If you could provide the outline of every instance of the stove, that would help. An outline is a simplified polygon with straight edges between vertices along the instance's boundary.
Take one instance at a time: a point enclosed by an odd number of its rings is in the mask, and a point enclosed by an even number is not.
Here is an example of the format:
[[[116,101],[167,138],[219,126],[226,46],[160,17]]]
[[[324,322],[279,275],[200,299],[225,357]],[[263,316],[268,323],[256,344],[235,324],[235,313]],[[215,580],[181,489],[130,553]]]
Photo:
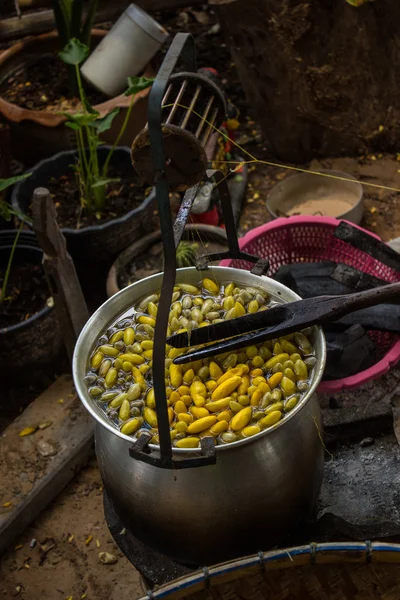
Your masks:
[[[398,516],[398,488],[392,483],[397,481],[400,459],[400,448],[391,426],[378,433],[379,425],[375,430],[375,439],[365,437],[365,426],[353,440],[342,440],[331,447],[326,459],[324,478],[315,513],[309,520],[290,532],[280,543],[281,548],[306,544],[339,541],[389,540],[396,543],[400,542],[400,526]],[[178,563],[167,556],[155,550],[137,538],[121,516],[106,489],[104,495],[104,512],[109,529],[117,545],[130,562],[139,572],[144,580],[145,588],[149,590],[196,571],[203,566],[189,566]],[[270,550],[266,539],[265,546],[260,551]]]
[[[110,532],[119,548],[141,575],[147,588],[151,589],[197,570],[196,567],[188,567],[171,560],[169,557],[154,550],[138,539],[132,532],[130,528],[126,526],[118,514],[117,510],[110,496],[105,489],[104,494],[104,508],[105,518]]]

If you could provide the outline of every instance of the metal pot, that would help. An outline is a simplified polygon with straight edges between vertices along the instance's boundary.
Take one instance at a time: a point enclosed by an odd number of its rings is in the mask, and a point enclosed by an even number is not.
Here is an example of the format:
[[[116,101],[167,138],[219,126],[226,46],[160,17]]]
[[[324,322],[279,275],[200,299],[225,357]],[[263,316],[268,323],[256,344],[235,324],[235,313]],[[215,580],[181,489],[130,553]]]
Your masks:
[[[88,394],[83,380],[89,355],[102,332],[140,298],[160,289],[163,275],[157,274],[129,286],[112,297],[96,311],[84,328],[77,342],[73,362],[73,373],[75,385],[82,402],[96,420],[96,452],[105,488],[138,538],[177,561],[189,564],[208,564],[262,549],[282,539],[298,521],[313,508],[322,480],[324,453],[321,437],[321,414],[315,391],[322,376],[326,355],[324,336],[320,328],[314,328],[312,341],[316,350],[317,362],[309,391],[293,411],[274,427],[250,438],[216,448],[217,460],[215,465],[171,471],[158,468],[131,458],[128,451],[133,439],[120,433],[106,417]],[[193,268],[178,269],[176,281],[194,283],[204,276],[213,277],[221,283],[235,281],[238,285],[260,287],[267,290],[278,301],[289,302],[299,299],[290,289],[266,277],[258,277],[245,270],[222,267],[213,267],[203,273]],[[197,456],[198,450],[173,449],[175,460]]]

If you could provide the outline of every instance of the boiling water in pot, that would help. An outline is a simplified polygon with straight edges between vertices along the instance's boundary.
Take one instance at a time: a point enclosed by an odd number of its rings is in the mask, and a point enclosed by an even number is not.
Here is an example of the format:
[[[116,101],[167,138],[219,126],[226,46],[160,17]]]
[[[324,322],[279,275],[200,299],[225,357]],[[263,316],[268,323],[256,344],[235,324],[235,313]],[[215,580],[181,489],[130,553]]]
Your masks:
[[[217,444],[226,444],[255,435],[281,421],[298,403],[309,388],[309,383],[316,360],[313,348],[307,336],[308,332],[302,332],[215,357],[181,365],[173,365],[173,359],[186,351],[167,346],[165,365],[165,380],[167,392],[171,440],[175,448],[199,448],[201,437],[213,435]],[[124,434],[139,437],[143,431],[152,433],[152,443],[159,444],[152,374],[152,361],[154,330],[160,294],[155,293],[138,302],[135,307],[118,317],[100,338],[90,358],[85,379],[94,402],[98,403],[111,422]],[[204,279],[195,285],[181,283],[175,286],[169,318],[169,335],[175,332],[193,329],[267,309],[275,303],[264,290],[248,287],[239,287],[233,282],[223,286],[210,279]]]

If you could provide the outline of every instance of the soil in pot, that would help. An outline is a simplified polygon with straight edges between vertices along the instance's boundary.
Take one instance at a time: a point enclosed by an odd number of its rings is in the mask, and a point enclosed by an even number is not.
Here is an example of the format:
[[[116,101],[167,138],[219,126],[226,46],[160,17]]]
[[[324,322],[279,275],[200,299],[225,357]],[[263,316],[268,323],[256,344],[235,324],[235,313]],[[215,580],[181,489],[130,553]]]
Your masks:
[[[40,264],[34,265],[25,265],[13,264],[11,270],[7,287],[6,297],[4,301],[0,306],[0,329],[6,328],[24,321],[38,312],[45,307],[50,295],[48,286],[44,271]],[[0,268],[0,289],[4,279],[5,273],[5,269]]]
[[[62,335],[55,310],[49,309],[48,302],[51,295],[42,265],[42,253],[32,232],[22,231],[16,248],[6,291],[6,298],[0,309],[0,360],[2,379],[2,386],[0,396],[0,428],[2,424],[2,416],[15,415],[51,383],[57,370],[59,374],[68,368],[63,349]],[[0,289],[3,282],[12,242],[15,238],[15,232],[1,231],[0,236]]]
[[[80,200],[80,192],[77,177],[72,168],[62,177],[49,179],[47,186],[54,199],[57,210],[57,222],[61,228],[79,229],[83,227],[98,225],[123,216],[140,205],[151,190],[148,186],[142,185],[132,177],[133,173],[126,174],[126,169],[120,170],[116,167],[110,167],[108,175],[112,178],[119,178],[118,182],[110,183],[107,188],[106,208],[100,219],[94,214],[89,214],[82,211]]]
[[[80,102],[78,98],[70,98],[70,87],[68,77],[68,71],[65,65],[58,56],[49,54],[41,57],[33,64],[25,65],[14,72],[0,85],[0,95],[5,100],[26,109],[35,110],[42,110],[55,113],[75,109],[79,106]],[[110,99],[84,81],[84,87],[90,103],[94,106]]]
[[[139,255],[121,269],[118,275],[118,282],[120,289],[129,285],[137,281],[150,276],[163,270],[163,246],[161,242],[155,244],[145,252]],[[205,240],[199,241],[195,238],[194,244],[197,244],[196,251],[196,256],[199,257],[205,254],[227,251],[227,245]],[[210,263],[214,265],[219,263]]]

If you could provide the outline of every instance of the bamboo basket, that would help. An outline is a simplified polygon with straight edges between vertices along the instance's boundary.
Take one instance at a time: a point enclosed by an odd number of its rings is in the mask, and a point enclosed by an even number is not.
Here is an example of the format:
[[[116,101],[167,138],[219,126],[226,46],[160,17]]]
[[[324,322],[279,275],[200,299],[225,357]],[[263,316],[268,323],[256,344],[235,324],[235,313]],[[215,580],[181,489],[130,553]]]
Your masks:
[[[391,544],[380,542],[335,543],[313,544],[266,552],[224,563],[197,571],[149,591],[141,600],[178,600],[183,598],[194,600],[400,600],[400,544]]]

